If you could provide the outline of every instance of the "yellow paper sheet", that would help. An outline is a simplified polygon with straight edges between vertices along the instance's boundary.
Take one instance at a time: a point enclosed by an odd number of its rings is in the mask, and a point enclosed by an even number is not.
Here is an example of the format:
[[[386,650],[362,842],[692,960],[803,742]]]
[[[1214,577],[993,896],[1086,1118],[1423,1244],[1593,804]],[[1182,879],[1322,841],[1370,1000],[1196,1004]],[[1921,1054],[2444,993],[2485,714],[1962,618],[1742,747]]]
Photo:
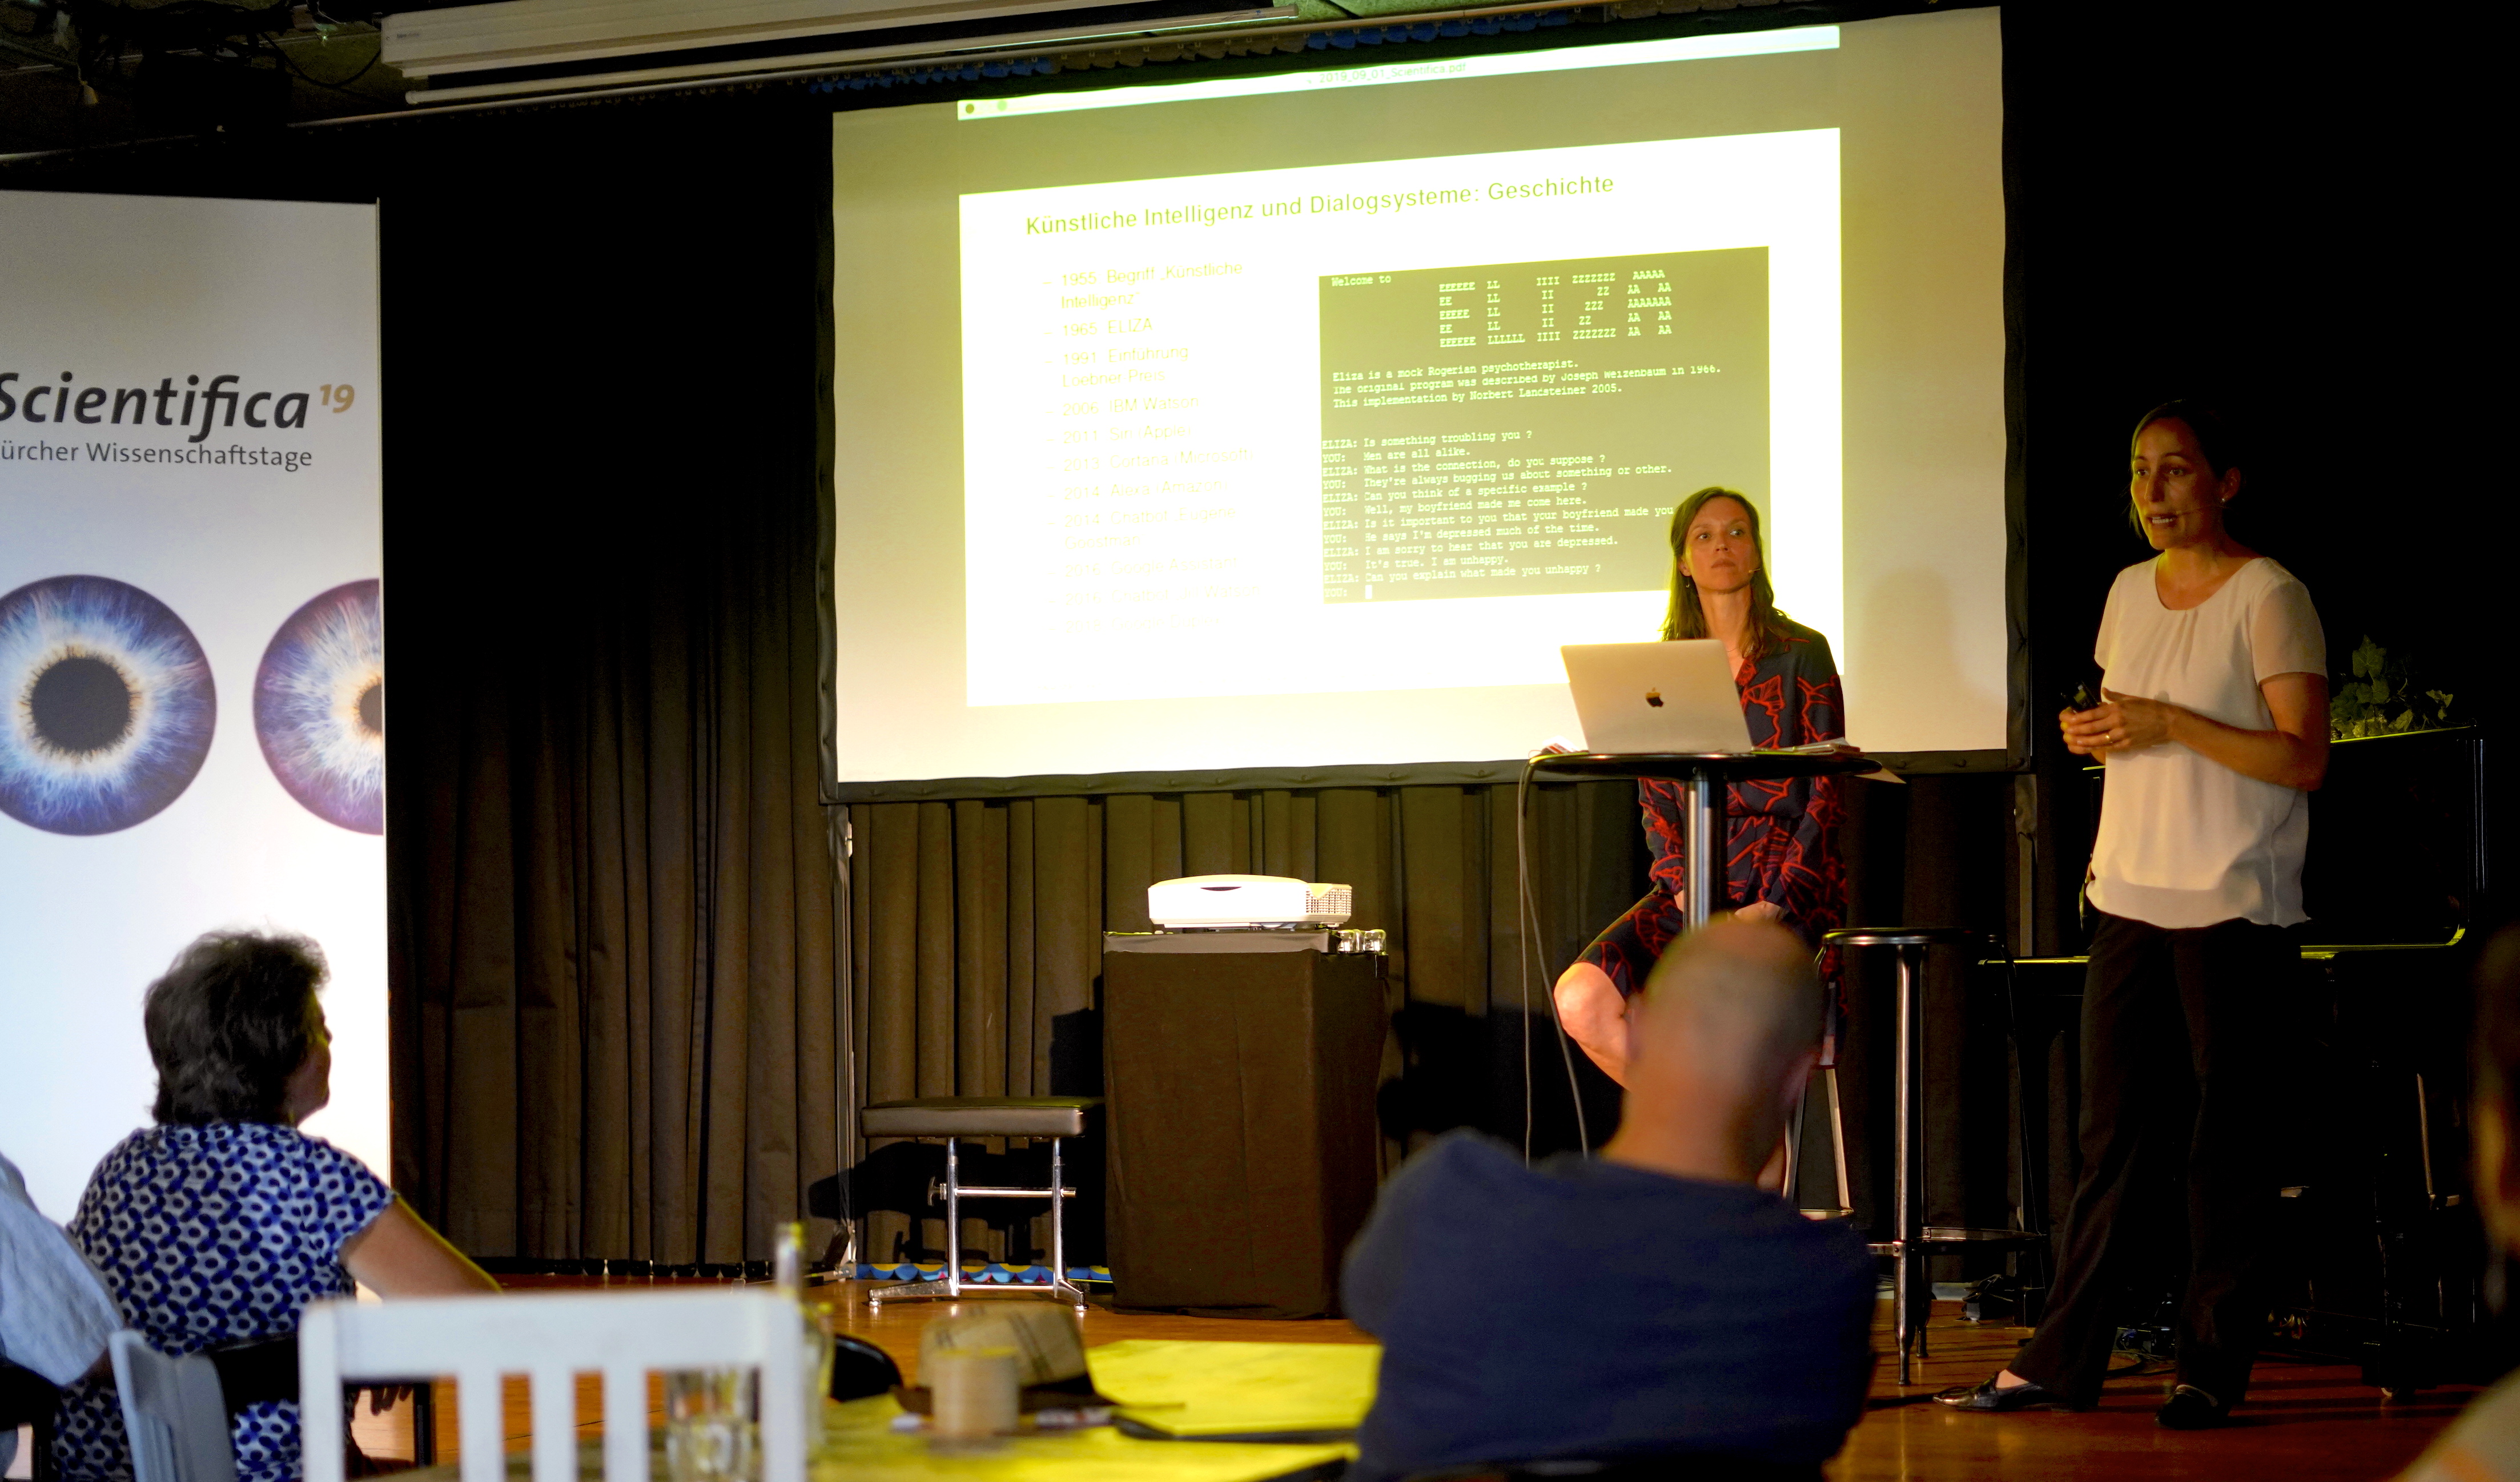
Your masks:
[[[1123,1415],[1150,1428],[1180,1437],[1353,1431],[1372,1402],[1380,1349],[1372,1344],[1141,1340],[1109,1343],[1089,1351],[1088,1360],[1097,1390],[1121,1404]]]
[[[1236,1443],[1183,1443],[1126,1438],[1108,1427],[1005,1438],[984,1451],[959,1452],[937,1449],[924,1434],[892,1431],[890,1421],[901,1412],[889,1395],[833,1406],[829,1413],[828,1444],[812,1465],[812,1482],[927,1482],[931,1479],[959,1479],[963,1482],[1245,1482],[1306,1474],[1327,1463],[1353,1456],[1352,1448],[1334,1445],[1296,1446]]]

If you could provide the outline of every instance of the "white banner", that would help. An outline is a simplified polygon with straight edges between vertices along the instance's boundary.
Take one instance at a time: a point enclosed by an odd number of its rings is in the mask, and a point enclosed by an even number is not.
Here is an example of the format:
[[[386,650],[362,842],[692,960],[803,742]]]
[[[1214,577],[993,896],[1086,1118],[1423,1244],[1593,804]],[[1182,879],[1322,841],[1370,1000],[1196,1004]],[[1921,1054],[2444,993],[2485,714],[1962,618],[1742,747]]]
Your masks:
[[[383,825],[382,551],[376,214],[372,206],[0,192],[0,258],[13,277],[0,301],[0,1142],[48,1214],[67,1220],[100,1155],[149,1117],[156,1080],[142,1032],[141,996],[187,941],[211,928],[285,929],[318,940],[331,962],[332,1105],[305,1124],[390,1177]]]

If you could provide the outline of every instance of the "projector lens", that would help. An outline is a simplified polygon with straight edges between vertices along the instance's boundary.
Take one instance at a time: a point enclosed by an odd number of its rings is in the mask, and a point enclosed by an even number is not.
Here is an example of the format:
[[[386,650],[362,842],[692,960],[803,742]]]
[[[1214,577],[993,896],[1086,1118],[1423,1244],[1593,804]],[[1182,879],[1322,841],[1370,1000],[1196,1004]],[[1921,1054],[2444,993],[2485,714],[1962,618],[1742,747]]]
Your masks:
[[[71,575],[41,579],[0,597],[0,693],[8,703],[0,722],[0,812],[41,831],[71,835],[103,834],[131,827],[158,814],[186,789],[202,765],[215,724],[215,693],[205,657],[190,629],[166,605],[137,587],[103,576]]]
[[[377,835],[383,831],[383,669],[380,582],[372,579],[348,583],[322,593],[294,611],[272,640],[258,668],[254,696],[255,728],[265,758],[284,788],[310,812],[341,828]]]

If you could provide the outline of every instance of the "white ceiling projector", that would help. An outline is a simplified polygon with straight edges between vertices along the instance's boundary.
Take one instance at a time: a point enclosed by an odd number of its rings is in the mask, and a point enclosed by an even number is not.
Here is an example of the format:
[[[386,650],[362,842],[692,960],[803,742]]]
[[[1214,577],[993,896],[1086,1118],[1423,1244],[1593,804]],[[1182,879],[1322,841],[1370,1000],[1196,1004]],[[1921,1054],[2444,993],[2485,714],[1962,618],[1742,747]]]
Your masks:
[[[1290,877],[1245,875],[1210,875],[1158,881],[1148,888],[1148,917],[1159,929],[1220,929],[1287,926],[1328,927],[1343,924],[1352,913],[1353,892],[1348,884],[1308,882]]]

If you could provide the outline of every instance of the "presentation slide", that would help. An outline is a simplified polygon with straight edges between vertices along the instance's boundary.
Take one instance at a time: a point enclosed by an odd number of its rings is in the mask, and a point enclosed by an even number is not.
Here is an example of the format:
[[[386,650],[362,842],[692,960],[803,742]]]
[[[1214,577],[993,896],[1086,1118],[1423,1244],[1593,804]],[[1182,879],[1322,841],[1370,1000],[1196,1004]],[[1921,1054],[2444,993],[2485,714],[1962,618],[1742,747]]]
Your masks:
[[[1761,512],[1779,606],[1830,638],[1847,680],[1852,740],[1879,751],[2000,749],[2006,741],[2000,123],[1997,17],[1971,13],[845,113],[834,119],[837,709],[841,782],[1516,758],[1552,735],[1578,737],[1558,647],[1655,638],[1667,604],[1672,508],[1710,483],[1741,490]]]

